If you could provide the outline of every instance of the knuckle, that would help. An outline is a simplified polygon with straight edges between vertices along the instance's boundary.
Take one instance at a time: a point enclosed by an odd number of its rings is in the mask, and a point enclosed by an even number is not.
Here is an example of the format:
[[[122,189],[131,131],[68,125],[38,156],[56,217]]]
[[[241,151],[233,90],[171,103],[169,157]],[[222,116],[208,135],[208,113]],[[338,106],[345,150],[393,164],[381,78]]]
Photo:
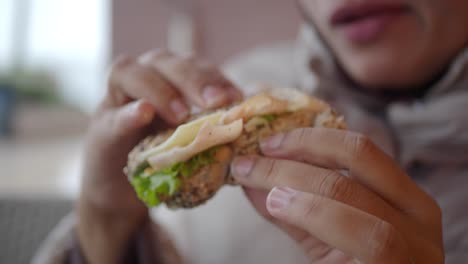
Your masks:
[[[131,78],[135,85],[140,85],[146,89],[155,90],[162,90],[166,93],[168,93],[172,90],[168,83],[156,72],[147,67],[141,65],[137,65],[131,72]]]
[[[208,73],[197,68],[193,68],[193,70],[187,76],[186,81],[190,83],[198,88],[202,88],[209,85],[210,84],[216,84],[212,81],[213,77],[213,76]]]
[[[298,128],[285,133],[284,142],[281,146],[282,150],[287,152],[292,157],[298,161],[306,162],[306,157],[307,152],[309,152],[308,148],[310,145],[310,137],[312,133],[312,128]]]
[[[332,180],[327,176],[329,175],[324,175],[320,180],[318,185],[318,189],[319,193],[323,195],[324,194],[329,194],[332,192],[331,190],[334,183],[330,183],[335,181],[333,178]]]
[[[190,65],[195,68],[197,68],[200,72],[204,72],[211,73],[215,72],[219,69],[215,65],[208,60],[197,56],[193,54],[189,54],[191,55],[182,56],[178,58],[179,63]]]
[[[173,61],[173,66],[175,70],[183,72],[188,72],[193,71],[193,70],[196,66],[196,61],[195,57],[185,57],[175,56],[172,61]]]
[[[310,128],[301,128],[296,130],[297,136],[297,142],[299,146],[303,146],[306,145],[307,141],[308,141],[308,137],[310,133]]]
[[[135,82],[139,83],[140,85],[150,87],[154,89],[160,88],[162,83],[161,82],[158,77],[158,76],[148,69],[143,67],[140,67],[136,69],[135,70],[132,77],[133,77]]]
[[[317,195],[311,195],[307,201],[302,207],[302,210],[298,212],[303,218],[305,221],[309,221],[309,219],[315,218],[319,213],[320,215],[321,205],[323,201],[323,198]],[[291,201],[292,203],[295,201]]]
[[[293,130],[291,133],[287,133],[286,136],[285,141],[289,142],[288,143],[288,146],[290,146],[292,151],[299,152],[295,154],[298,154],[304,152],[306,147],[309,146],[310,138],[312,132],[312,128],[300,128]]]
[[[147,52],[141,55],[138,59],[139,62],[143,64],[152,64],[162,59],[164,59],[172,57],[172,53],[169,50],[165,49],[156,49]]]
[[[387,259],[392,256],[392,254],[400,245],[399,235],[396,229],[392,225],[385,221],[379,219],[373,226],[369,235],[368,242],[368,248],[370,251],[370,259],[377,261]]]
[[[345,138],[345,142],[348,150],[353,157],[359,157],[365,155],[369,153],[372,153],[375,148],[375,146],[372,140],[368,137],[364,135],[355,133],[347,133],[346,137]]]
[[[207,86],[225,87],[227,82],[221,73],[217,69],[213,68],[204,68],[194,67],[186,76],[186,81],[197,87],[198,89],[203,88]]]
[[[183,59],[177,58],[169,65],[168,66],[165,72],[170,75],[172,75],[176,78],[180,80],[180,82],[185,82],[190,81],[194,79],[199,75],[196,71],[196,69],[193,64],[185,62]]]
[[[155,77],[148,69],[143,66],[139,65],[135,65],[133,68],[128,70],[127,75],[127,85],[133,87],[128,87],[133,89],[137,87],[146,87],[150,86],[154,87],[155,85]]]
[[[226,79],[219,69],[210,63],[193,56],[181,57],[174,58],[172,62],[166,65],[165,73],[172,76],[180,86],[185,86],[188,91],[197,92],[203,88],[209,86],[214,86],[221,87],[228,86],[228,83]]]
[[[264,181],[265,180],[267,182],[273,183],[277,181],[278,173],[277,174],[278,168],[278,161],[273,159],[265,159],[261,162],[263,169],[264,173],[260,175],[262,175]]]
[[[353,193],[353,189],[351,184],[349,180],[333,171],[328,171],[321,183],[320,190],[323,194],[332,199],[340,201],[345,201],[352,197]]]

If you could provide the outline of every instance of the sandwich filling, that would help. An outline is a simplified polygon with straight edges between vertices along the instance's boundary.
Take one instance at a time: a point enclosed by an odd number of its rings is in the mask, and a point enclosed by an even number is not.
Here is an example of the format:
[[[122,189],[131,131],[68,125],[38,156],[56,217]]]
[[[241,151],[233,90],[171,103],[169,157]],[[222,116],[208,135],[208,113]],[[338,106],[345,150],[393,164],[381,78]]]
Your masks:
[[[139,198],[149,206],[157,206],[161,201],[161,197],[171,196],[177,192],[181,183],[181,177],[189,177],[203,167],[211,164],[215,161],[216,147],[232,141],[239,137],[242,131],[243,125],[242,120],[237,120],[229,124],[225,124],[219,123],[224,113],[220,111],[194,120],[184,125],[178,127],[170,137],[159,145],[149,149],[140,153],[137,158],[141,165],[136,170],[130,178],[130,181],[136,191]]]
[[[161,170],[155,170],[146,162],[139,168],[130,180],[140,200],[142,200],[147,206],[152,207],[159,205],[161,202],[161,196],[170,196],[177,192],[181,184],[181,177],[188,177],[192,175],[201,168],[214,162],[214,156],[216,152],[216,147],[214,147],[196,155],[190,159],[184,162],[180,162]]]
[[[219,146],[230,144],[236,149],[240,142],[245,142],[237,149],[248,149],[250,144],[257,144],[256,140],[250,134],[267,129],[272,126],[280,126],[295,116],[305,116],[297,113],[306,112],[318,114],[330,108],[326,104],[316,99],[289,90],[287,95],[281,94],[277,97],[272,93],[253,96],[242,103],[230,109],[217,112],[194,120],[184,125],[179,126],[169,137],[158,145],[145,150],[138,154],[137,159],[139,166],[130,173],[130,180],[139,198],[151,207],[159,205],[166,198],[176,194],[184,177],[190,177],[202,168],[217,162],[215,156]],[[248,137],[253,140],[243,140],[242,137]],[[242,151],[236,153],[242,155]],[[290,100],[285,100],[285,96]],[[305,127],[309,125],[304,123]]]

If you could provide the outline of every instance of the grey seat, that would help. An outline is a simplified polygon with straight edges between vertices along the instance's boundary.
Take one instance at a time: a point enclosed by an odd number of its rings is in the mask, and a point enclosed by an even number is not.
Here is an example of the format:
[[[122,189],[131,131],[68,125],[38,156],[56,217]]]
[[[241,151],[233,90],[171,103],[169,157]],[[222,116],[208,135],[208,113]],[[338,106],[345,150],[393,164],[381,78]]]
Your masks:
[[[12,199],[0,199],[0,263],[11,264],[17,264],[28,263],[40,244],[59,221],[63,217],[72,210],[73,205],[72,201],[62,200],[54,200]]]

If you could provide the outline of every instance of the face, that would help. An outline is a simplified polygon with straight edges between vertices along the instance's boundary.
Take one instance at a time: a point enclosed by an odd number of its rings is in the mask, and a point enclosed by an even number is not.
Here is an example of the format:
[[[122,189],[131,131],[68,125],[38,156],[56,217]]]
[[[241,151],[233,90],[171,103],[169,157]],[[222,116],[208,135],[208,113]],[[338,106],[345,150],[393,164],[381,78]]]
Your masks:
[[[429,81],[446,68],[450,62],[468,43],[468,0],[299,0],[301,7],[309,20],[315,25],[322,37],[332,50],[338,62],[352,79],[362,86],[374,89],[402,89],[419,86]]]

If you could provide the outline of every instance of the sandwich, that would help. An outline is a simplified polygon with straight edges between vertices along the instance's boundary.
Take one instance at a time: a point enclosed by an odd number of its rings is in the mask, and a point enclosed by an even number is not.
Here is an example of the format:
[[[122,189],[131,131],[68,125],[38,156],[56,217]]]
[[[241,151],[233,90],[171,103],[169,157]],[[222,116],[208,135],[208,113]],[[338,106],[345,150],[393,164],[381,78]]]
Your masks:
[[[206,202],[224,185],[236,185],[235,181],[231,175],[229,168],[233,157],[240,155],[262,155],[259,145],[260,140],[282,132],[287,132],[298,128],[309,127],[324,127],[340,129],[346,129],[343,117],[339,116],[325,102],[292,89],[275,89],[268,86],[266,91],[253,96],[234,106],[209,113],[197,115],[186,123],[176,128],[148,137],[141,142],[129,153],[128,164],[124,170],[138,197],[149,207],[154,207],[164,203],[170,208],[193,208]]]

